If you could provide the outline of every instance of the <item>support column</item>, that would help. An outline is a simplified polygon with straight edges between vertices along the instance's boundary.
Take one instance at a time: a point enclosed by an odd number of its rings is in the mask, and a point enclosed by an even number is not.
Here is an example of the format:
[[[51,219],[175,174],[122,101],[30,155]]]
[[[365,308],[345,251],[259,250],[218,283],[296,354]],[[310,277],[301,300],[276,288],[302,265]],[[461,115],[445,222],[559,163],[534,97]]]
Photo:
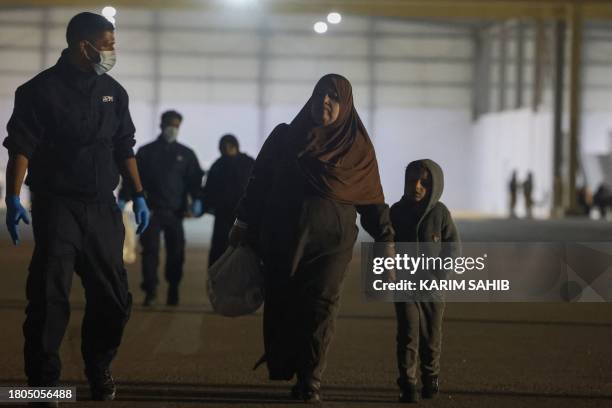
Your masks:
[[[152,57],[152,85],[153,89],[151,102],[152,112],[153,133],[154,134],[157,129],[157,125],[159,122],[159,116],[161,93],[161,40],[162,28],[160,12],[158,9],[153,12],[153,20],[150,28],[153,45],[151,57]]]
[[[474,51],[474,69],[472,81],[473,102],[473,120],[490,111],[490,71],[491,51],[490,42],[482,29],[475,29],[473,33]]]
[[[534,57],[533,84],[532,107],[533,111],[537,111],[542,101],[543,81],[543,59],[545,48],[545,33],[544,22],[538,18],[535,23],[535,32]]]
[[[266,120],[267,106],[266,97],[267,79],[269,38],[271,34],[267,28],[266,19],[263,15],[260,19],[259,31],[260,45],[258,56],[258,66],[257,89],[258,124],[258,141],[261,147],[264,143],[267,136],[266,127]]]
[[[564,212],[563,197],[564,178],[563,173],[563,147],[564,143],[563,120],[564,80],[566,24],[564,20],[558,20],[555,26],[555,62],[553,126],[554,131],[553,138],[554,147],[553,158],[553,201],[551,211],[551,217],[562,217]]]
[[[507,31],[506,26],[504,21],[500,25],[499,36],[500,46],[499,50],[498,71],[499,75],[498,94],[498,111],[504,111],[506,108],[506,90],[507,74],[506,76],[507,68]]]
[[[523,106],[524,82],[525,41],[525,33],[523,21],[518,21],[516,27],[516,74],[515,79],[516,83],[515,92],[515,108],[519,109]]]
[[[568,19],[571,29],[571,55],[569,97],[569,162],[568,189],[569,209],[571,213],[575,213],[577,209],[576,190],[576,178],[579,168],[580,155],[579,152],[581,101],[581,87],[582,37],[583,25],[582,10],[580,5],[576,3],[572,3],[568,8],[569,15]]]

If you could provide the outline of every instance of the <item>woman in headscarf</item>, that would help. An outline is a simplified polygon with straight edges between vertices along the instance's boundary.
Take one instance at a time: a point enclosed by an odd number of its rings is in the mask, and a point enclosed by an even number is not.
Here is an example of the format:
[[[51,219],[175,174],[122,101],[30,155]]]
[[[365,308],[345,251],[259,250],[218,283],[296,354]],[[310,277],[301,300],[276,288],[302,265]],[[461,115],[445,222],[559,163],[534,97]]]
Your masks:
[[[309,402],[321,402],[320,382],[339,304],[341,287],[357,236],[356,213],[360,212],[362,225],[376,241],[393,243],[394,234],[389,217],[389,209],[384,200],[374,148],[366,130],[354,107],[350,81],[340,75],[330,74],[319,79],[309,100],[291,123],[278,125],[265,142],[257,158],[245,194],[238,207],[236,222],[230,233],[230,242],[234,245],[246,243],[255,247],[263,258],[265,279],[264,328],[265,353],[260,362],[266,362],[271,380],[291,380],[295,374],[298,382],[292,389],[292,397]]]

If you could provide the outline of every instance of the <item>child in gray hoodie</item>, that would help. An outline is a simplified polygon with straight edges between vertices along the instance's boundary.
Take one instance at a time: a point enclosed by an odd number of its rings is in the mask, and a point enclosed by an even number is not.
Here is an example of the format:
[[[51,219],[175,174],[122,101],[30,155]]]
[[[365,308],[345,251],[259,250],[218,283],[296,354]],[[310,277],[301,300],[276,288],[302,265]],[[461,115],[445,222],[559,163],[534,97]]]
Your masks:
[[[405,189],[403,197],[391,207],[391,220],[396,233],[396,242],[425,243],[442,243],[440,244],[427,244],[427,249],[430,256],[454,256],[460,240],[457,229],[447,207],[439,200],[444,188],[443,172],[439,165],[431,160],[425,159],[412,162],[407,166],[405,176]],[[423,398],[432,398],[439,392],[439,384],[438,380],[440,363],[443,312],[446,305],[441,298],[436,301],[424,301],[396,302],[395,307],[397,322],[397,360],[399,375],[397,382],[400,388],[400,402],[418,402],[419,398],[417,384],[417,366],[419,361],[423,388],[421,394]]]

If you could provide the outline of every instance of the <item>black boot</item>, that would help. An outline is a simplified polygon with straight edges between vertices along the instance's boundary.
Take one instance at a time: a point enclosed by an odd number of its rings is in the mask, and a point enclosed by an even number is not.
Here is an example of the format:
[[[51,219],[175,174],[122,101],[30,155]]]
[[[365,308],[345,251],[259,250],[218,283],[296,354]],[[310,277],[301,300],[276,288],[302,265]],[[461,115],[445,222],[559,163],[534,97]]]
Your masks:
[[[435,397],[439,392],[439,383],[438,376],[427,376],[422,378],[423,387],[422,392],[422,397],[426,399],[431,399]]]
[[[146,291],[145,294],[145,298],[143,304],[143,306],[148,307],[152,306],[156,298],[156,292],[154,291]]]
[[[179,303],[179,293],[178,286],[174,285],[170,285],[168,288],[167,299],[167,306],[177,306]]]
[[[115,383],[109,370],[107,369],[100,372],[94,372],[86,371],[86,375],[89,381],[92,401],[110,401],[115,399],[116,391]]]
[[[400,387],[400,391],[399,402],[406,403],[419,403],[419,398],[417,384],[408,380],[400,377],[397,381],[398,386]]]
[[[292,387],[291,392],[291,396],[293,399],[300,400],[310,404],[317,404],[322,403],[322,398],[320,390],[320,381],[310,378],[306,378],[298,377],[296,384]]]

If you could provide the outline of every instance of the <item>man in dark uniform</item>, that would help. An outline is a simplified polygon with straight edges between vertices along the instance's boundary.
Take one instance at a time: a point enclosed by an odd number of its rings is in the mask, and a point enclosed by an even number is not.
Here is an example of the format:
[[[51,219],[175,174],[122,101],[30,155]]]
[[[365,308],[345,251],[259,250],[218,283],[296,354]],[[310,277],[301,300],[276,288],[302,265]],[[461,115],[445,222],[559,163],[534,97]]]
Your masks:
[[[222,156],[214,162],[207,174],[206,184],[203,190],[204,211],[215,215],[215,220],[209,258],[209,266],[213,264],[223,253],[228,248],[228,236],[235,219],[234,212],[245,190],[255,160],[246,154],[240,152],[238,140],[233,134],[226,134],[219,140],[219,149]]]
[[[13,113],[7,126],[8,134],[3,144],[9,151],[7,170],[7,226],[15,245],[19,242],[17,227],[20,220],[29,223],[27,212],[21,204],[19,196],[26,170],[28,174],[26,182],[32,193],[32,215],[35,246],[29,269],[26,291],[28,302],[23,330],[25,338],[24,355],[29,386],[57,386],[61,369],[59,347],[70,317],[69,295],[74,270],[81,277],[87,301],[82,330],[82,353],[93,400],[109,400],[115,397],[115,386],[109,368],[121,341],[124,327],[130,315],[131,301],[122,256],[124,233],[121,214],[114,201],[113,191],[119,183],[119,172],[131,183],[138,196],[134,209],[140,232],[146,229],[149,215],[133,151],[135,129],[128,108],[128,96],[123,87],[106,73],[115,64],[114,26],[103,17],[92,13],[79,13],[68,24],[66,36],[68,45],[56,65],[44,71],[17,89]]]
[[[167,305],[176,306],[179,301],[179,293],[178,289],[183,273],[185,242],[183,226],[183,219],[188,208],[188,197],[191,197],[191,214],[196,217],[202,215],[202,202],[200,198],[202,178],[204,174],[194,152],[186,146],[177,142],[178,132],[183,118],[177,111],[168,111],[162,114],[160,127],[162,132],[155,141],[141,147],[136,156],[148,204],[152,213],[150,225],[146,232],[141,235],[143,280],[141,286],[145,293],[144,306],[150,306],[156,298],[156,290],[158,283],[157,270],[159,262],[160,235],[163,230],[166,249],[166,261],[165,276],[168,283]],[[129,188],[122,188],[119,195],[119,205],[122,209],[125,202],[131,198]]]

